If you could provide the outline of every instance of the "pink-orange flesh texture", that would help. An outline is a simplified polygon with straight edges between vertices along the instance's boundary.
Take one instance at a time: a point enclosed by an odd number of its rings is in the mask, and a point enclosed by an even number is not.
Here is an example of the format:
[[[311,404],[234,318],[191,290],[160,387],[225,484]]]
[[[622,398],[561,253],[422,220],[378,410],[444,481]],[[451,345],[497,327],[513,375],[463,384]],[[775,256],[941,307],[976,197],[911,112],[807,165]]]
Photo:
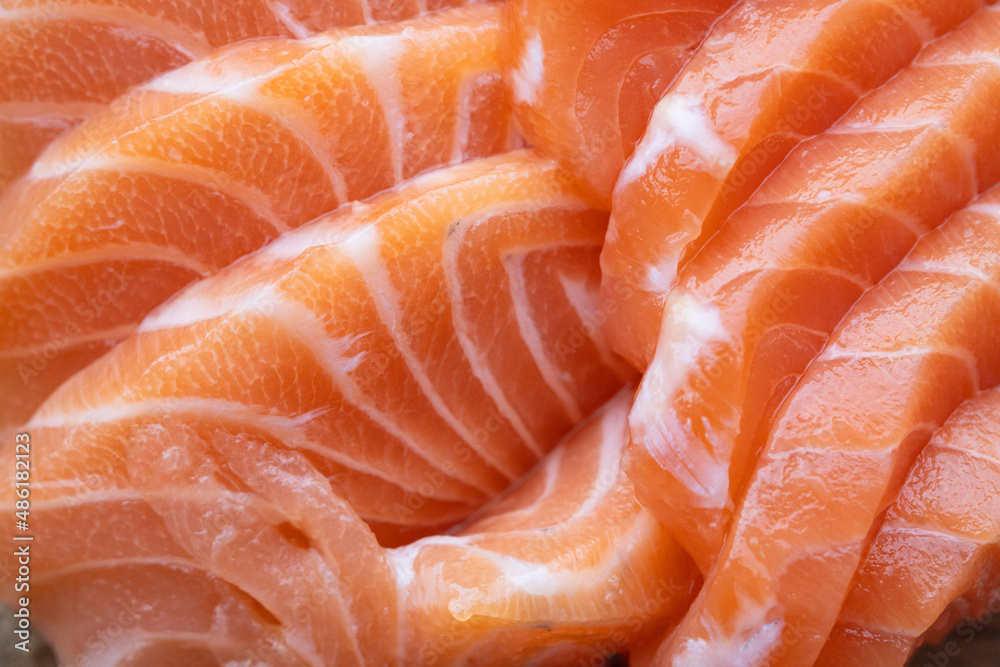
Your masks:
[[[652,359],[661,324],[665,298],[683,266],[802,140],[826,130],[867,92],[877,88],[913,60],[924,44],[953,29],[990,1],[960,0],[945,3],[937,0],[746,0],[722,17],[654,111],[641,141],[617,182],[606,249],[602,258],[602,292],[618,304],[618,315],[607,325],[614,348],[639,369],[646,369]]]
[[[915,64],[865,99],[827,132],[800,145],[687,266],[668,298],[655,360],[645,376],[631,417],[632,439],[626,466],[640,499],[672,529],[705,573],[718,553],[775,409],[855,301],[901,261],[920,237],[1000,179],[1000,12],[990,7],[922,53]]]
[[[930,438],[965,399],[1000,382],[1000,347],[995,342],[1000,310],[1000,188],[994,189],[926,236],[897,268],[853,307],[777,413],[721,553],[695,603],[664,650],[663,664],[683,665],[723,660],[731,664],[807,665],[817,659],[881,523],[881,515],[896,497],[913,463]],[[905,562],[939,572],[948,567],[941,552],[926,555],[912,548],[896,555]],[[975,481],[935,468],[949,486],[946,493],[975,494]],[[918,612],[881,599],[901,615]],[[914,493],[930,502],[930,489],[920,488]]]
[[[363,198],[433,167],[503,151],[518,142],[500,79],[497,49],[499,6],[478,4],[399,23],[331,31],[305,40],[262,40],[235,45],[169,73],[132,92],[57,141],[0,203],[0,392],[6,399],[0,411],[0,428],[24,420],[57,385],[129,334],[144,315],[187,283],[213,273],[284,232],[352,200]]]
[[[98,111],[129,88],[225,45],[256,37],[306,37],[334,27],[409,18],[427,10],[464,4],[458,0],[439,0],[425,4],[414,0],[294,0],[280,3],[261,0],[59,0],[43,2],[36,0],[2,0],[0,27],[0,192],[16,177],[28,170],[34,160],[55,137]]]
[[[556,665],[602,664],[614,655],[624,655],[635,642],[676,622],[690,601],[698,576],[689,558],[635,498],[629,481],[620,468],[620,457],[627,440],[627,416],[635,386],[629,386],[565,440],[538,467],[458,533],[426,538],[390,553],[389,560],[404,590],[399,610],[410,633],[399,642],[411,647],[411,664]]]
[[[1000,390],[994,389],[982,392],[959,407],[921,453],[898,495],[888,510],[817,664],[831,667],[902,666],[927,631],[931,630],[953,601],[966,599],[971,590],[985,608],[991,597],[974,593],[979,580],[997,558],[1000,533]],[[998,248],[999,229],[994,221],[990,248]],[[992,215],[1000,220],[1000,207]],[[975,617],[975,608],[964,610]]]
[[[56,456],[79,439],[120,442],[135,425],[159,421],[161,415],[282,444],[299,452],[329,479],[333,489],[369,523],[384,544],[397,545],[458,523],[526,472],[579,421],[611,397],[632,374],[599,336],[598,257],[608,214],[594,209],[554,162],[520,151],[436,171],[292,231],[217,275],[194,284],[145,319],[136,333],[66,383],[41,407],[26,427]]]
[[[508,0],[504,12],[504,73],[520,130],[534,147],[558,160],[593,191],[604,205],[609,207],[615,179],[642,134],[654,106],[719,15],[728,9],[735,0]]]
[[[192,420],[162,414],[155,420],[134,420],[127,429],[107,428],[108,424],[81,425],[61,432],[40,428],[31,432],[30,450],[32,463],[30,611],[33,631],[41,631],[53,645],[62,665],[204,667],[237,664],[307,667],[393,664],[397,653],[396,634],[384,632],[398,623],[396,580],[374,535],[304,455],[269,438],[221,425],[217,419]],[[12,603],[17,555],[4,548],[4,600]],[[2,494],[4,511],[13,511],[12,483],[4,480]],[[4,447],[2,469],[12,471],[13,447]],[[3,530],[9,542],[12,526]]]

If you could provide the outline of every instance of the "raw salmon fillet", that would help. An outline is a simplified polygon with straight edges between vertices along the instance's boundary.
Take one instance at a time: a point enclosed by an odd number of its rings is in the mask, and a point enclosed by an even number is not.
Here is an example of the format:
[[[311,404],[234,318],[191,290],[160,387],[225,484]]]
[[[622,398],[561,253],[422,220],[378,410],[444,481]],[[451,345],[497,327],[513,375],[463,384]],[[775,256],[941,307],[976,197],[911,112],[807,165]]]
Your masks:
[[[733,512],[775,409],[861,293],[893,270],[920,237],[1000,179],[1000,11],[988,7],[956,31],[928,47],[914,63],[884,87],[870,94],[827,132],[800,145],[686,267],[668,298],[656,358],[645,376],[631,418],[632,440],[626,465],[640,500],[671,528],[705,572],[719,552]]]
[[[161,414],[278,442],[302,452],[387,544],[399,544],[456,524],[531,468],[576,423],[604,403],[632,374],[611,352],[593,322],[598,306],[598,257],[607,220],[555,164],[525,151],[439,170],[290,232],[219,274],[189,287],[144,320],[136,333],[62,386],[37,412],[27,427],[51,449],[60,441],[121,439],[137,424],[159,421]]]
[[[3,0],[0,4],[0,193],[11,180],[29,169],[35,158],[53,138],[93,114],[131,87],[229,44],[255,37],[306,37],[330,28],[413,17],[424,10],[464,4],[458,0],[437,0],[426,4],[413,0],[292,0],[286,3],[261,0],[183,0],[168,2],[144,0],[100,0],[85,3],[78,0],[59,0],[41,3],[36,0]],[[99,128],[91,128],[91,141],[102,140]]]
[[[10,398],[0,410],[0,428],[23,420],[55,387],[128,334],[145,314],[192,280],[209,275],[279,235],[346,202],[365,197],[433,167],[503,151],[518,142],[500,81],[497,50],[499,6],[481,4],[394,24],[331,31],[310,39],[252,41],[229,47],[141,86],[56,142],[0,204],[0,393]],[[100,128],[101,141],[93,142],[93,129]]]
[[[615,179],[642,134],[652,109],[719,15],[731,6],[735,0],[579,0],[569,3],[558,0],[508,0],[504,12],[504,72],[521,131],[534,147],[557,159],[609,207]]]
[[[1000,389],[984,391],[960,406],[922,452],[888,511],[816,665],[827,666],[902,666],[923,637],[956,599],[965,602],[970,590],[982,606],[982,594],[975,591],[978,583],[1000,553]],[[1000,205],[989,222],[980,217],[978,224],[992,228],[992,237],[999,237]],[[994,590],[1000,581],[990,581]]]
[[[634,389],[631,385],[575,431],[509,493],[487,506],[487,510],[458,534],[429,537],[391,552],[388,559],[404,589],[400,607],[408,633],[399,644],[411,647],[409,664],[558,665],[604,664],[604,660],[623,655],[635,641],[676,621],[689,603],[697,575],[689,559],[649,513],[636,502],[629,480],[620,469],[620,455],[627,441],[627,415]]]
[[[615,300],[620,314],[607,325],[615,349],[642,370],[651,363],[661,323],[664,301],[681,268],[802,140],[825,130],[867,92],[877,88],[911,62],[924,44],[954,28],[984,6],[983,0],[745,0],[721,18],[653,112],[645,134],[616,184],[607,247],[602,258],[604,296]]]
[[[1000,190],[996,188],[925,237],[903,263],[853,307],[778,412],[718,559],[690,611],[662,651],[663,664],[762,664],[795,666],[813,664],[831,632],[856,573],[878,532],[880,515],[895,499],[913,462],[935,432],[966,398],[1000,383],[1000,347],[996,343],[1000,305]],[[950,477],[947,470],[934,468],[951,483],[945,492],[957,503],[960,495],[977,492],[970,479]],[[947,571],[942,551],[926,562],[913,550],[897,554],[910,564],[923,563],[935,573]],[[929,502],[932,490],[925,487],[916,492]],[[914,608],[892,607],[899,614],[914,613]]]

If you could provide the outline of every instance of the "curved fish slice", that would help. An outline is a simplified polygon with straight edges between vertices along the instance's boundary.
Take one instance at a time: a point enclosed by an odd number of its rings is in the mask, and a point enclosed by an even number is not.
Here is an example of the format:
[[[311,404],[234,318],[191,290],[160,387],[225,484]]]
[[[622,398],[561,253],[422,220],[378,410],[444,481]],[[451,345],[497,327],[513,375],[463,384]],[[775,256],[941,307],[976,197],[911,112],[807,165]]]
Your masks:
[[[866,99],[827,132],[801,145],[684,269],[667,302],[656,358],[645,376],[630,420],[633,440],[627,466],[639,496],[676,533],[705,572],[716,557],[775,409],[861,293],[893,270],[920,237],[1000,180],[1000,37],[1000,10],[991,7],[925,50],[914,64]]]
[[[642,370],[652,361],[666,297],[682,267],[802,140],[825,130],[866,93],[877,88],[912,61],[923,45],[954,28],[984,6],[983,0],[961,0],[944,3],[937,0],[749,0],[739,3],[720,20],[655,109],[644,136],[616,184],[607,247],[602,258],[603,294],[617,303],[620,315],[608,323],[609,334],[617,351]]]
[[[936,434],[920,456],[886,515],[816,665],[827,666],[901,666],[954,600],[986,606],[991,601],[975,591],[981,575],[1000,554],[1000,390],[992,389],[966,401]],[[974,617],[975,608],[964,611]],[[961,600],[972,592],[972,600]]]
[[[0,204],[0,393],[9,398],[0,409],[0,428],[23,420],[57,385],[129,334],[145,314],[189,282],[211,274],[286,231],[350,201],[365,197],[431,168],[505,150],[517,142],[500,81],[497,49],[499,6],[478,4],[400,23],[331,31],[309,39],[252,41],[233,46],[163,76],[135,90],[57,141]]]
[[[72,447],[77,438],[120,440],[136,423],[156,422],[165,414],[285,445],[303,453],[388,545],[403,543],[459,522],[529,469],[578,421],[595,410],[630,377],[628,369],[610,354],[590,322],[597,316],[598,256],[608,215],[594,209],[553,162],[522,151],[434,172],[289,233],[216,276],[194,284],[148,317],[131,337],[62,386],[37,412],[28,426],[47,448]]]
[[[30,618],[52,643],[62,664],[95,664],[121,667],[230,664],[300,666],[393,664],[398,652],[394,637],[381,631],[398,623],[396,582],[375,536],[303,455],[274,442],[212,424],[160,415],[157,420],[136,421],[129,430],[88,437],[77,431],[60,444],[48,439],[52,431],[32,429],[31,561]],[[3,550],[4,588],[12,592],[13,550]],[[10,482],[4,482],[3,507],[12,512]],[[4,449],[4,470],[11,469],[12,450]]]
[[[915,459],[939,427],[971,395],[1000,383],[1000,347],[995,342],[1000,308],[1000,188],[996,188],[923,239],[901,265],[861,299],[844,320],[778,412],[719,557],[693,607],[663,651],[665,664],[748,664],[813,665],[824,645],[878,530],[881,514],[895,500]],[[941,574],[951,571],[944,551],[936,551],[928,561],[918,550],[904,550],[897,556]],[[969,477],[948,477],[950,499],[977,491]],[[915,493],[929,503],[934,489],[919,488]],[[914,613],[915,608],[892,606],[900,614]]]
[[[336,27],[409,18],[428,10],[466,3],[455,0],[436,0],[425,4],[416,0],[290,0],[184,0],[169,2],[142,0],[3,0],[0,4],[0,193],[14,178],[29,170],[32,162],[54,138],[100,110],[131,87],[229,44],[257,37],[305,37]]]
[[[609,207],[615,179],[643,132],[651,110],[720,14],[731,6],[735,0],[573,0],[509,0],[504,15],[505,78],[510,91],[520,129],[535,148],[555,158],[591,189],[604,205]]]
[[[508,494],[485,508],[480,516],[457,534],[429,537],[391,552],[388,558],[401,583],[404,626],[411,633],[399,641],[413,648],[411,664],[540,665],[604,664],[604,660],[626,653],[636,641],[677,621],[690,600],[698,576],[688,558],[635,499],[630,483],[619,467],[620,457],[627,439],[627,415],[634,389],[631,385],[575,431]]]

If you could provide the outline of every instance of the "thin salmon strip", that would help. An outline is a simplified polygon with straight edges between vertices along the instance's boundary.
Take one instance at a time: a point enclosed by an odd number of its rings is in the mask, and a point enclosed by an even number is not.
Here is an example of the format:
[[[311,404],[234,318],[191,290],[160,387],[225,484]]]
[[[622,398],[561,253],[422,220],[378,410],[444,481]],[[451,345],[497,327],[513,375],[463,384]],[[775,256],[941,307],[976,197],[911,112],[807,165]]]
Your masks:
[[[923,239],[901,265],[861,299],[844,320],[778,412],[721,553],[694,605],[664,650],[663,664],[735,664],[804,665],[815,662],[851,589],[855,575],[878,532],[878,520],[904,484],[908,470],[936,430],[969,396],[1000,383],[1000,348],[995,341],[1000,312],[1000,188],[995,188]],[[921,561],[919,550],[897,553],[912,566],[921,562],[939,574],[950,571],[944,552],[936,550],[931,561]],[[952,478],[946,470],[935,468],[950,484],[940,490],[955,499],[976,491],[968,478]],[[929,502],[934,490],[923,486],[914,493]],[[901,615],[918,610],[893,607]]]
[[[682,272],[667,300],[655,361],[645,375],[630,421],[632,434],[627,466],[639,496],[688,548],[704,573],[717,555],[774,412],[834,328],[864,291],[891,271],[919,239],[1000,179],[1000,11],[989,8],[948,36],[928,47],[914,65],[864,100],[829,131],[799,146]]]
[[[429,537],[391,552],[388,559],[403,587],[400,608],[408,634],[399,642],[412,648],[410,664],[538,665],[576,665],[605,664],[604,660],[624,655],[635,642],[677,620],[690,601],[697,575],[688,557],[635,498],[629,481],[620,468],[621,453],[627,441],[627,416],[635,386],[628,387],[558,446],[544,461],[505,496],[490,504],[481,516],[457,534]]]
[[[833,666],[903,665],[923,637],[947,610],[950,603],[966,596],[1000,553],[1000,390],[992,389],[971,398],[953,414],[920,455],[898,495],[889,508],[817,664]],[[996,240],[1000,233],[994,220],[991,249],[1000,247]],[[990,223],[980,219],[979,225],[989,227]],[[1000,220],[1000,206],[993,216]]]
[[[665,298],[686,263],[802,140],[826,130],[867,92],[875,90],[912,61],[923,45],[955,28],[990,1],[975,0],[745,0],[722,18],[657,106],[642,139],[616,184],[607,247],[602,259],[604,296],[615,301],[619,315],[607,325],[615,349],[641,370],[650,365],[660,329]]]
[[[0,427],[24,420],[56,386],[132,331],[143,316],[190,281],[211,274],[280,234],[349,201],[363,198],[431,168],[502,151],[518,142],[500,81],[497,50],[499,6],[482,3],[396,24],[333,31],[305,40],[253,41],[237,45],[167,74],[137,89],[56,142],[0,204],[0,391],[11,398],[0,410]]]
[[[356,0],[271,2],[263,0],[212,0],[161,2],[146,0],[52,0],[3,0],[0,4],[0,193],[11,180],[30,169],[31,163],[55,137],[101,109],[128,89],[225,45],[256,37],[306,37],[330,28],[414,17],[426,9],[466,3],[453,0],[421,3],[416,0]],[[92,131],[92,140],[101,141],[100,133]]]
[[[593,191],[603,204],[609,207],[615,179],[642,134],[654,106],[720,14],[732,6],[735,0],[577,0],[569,4],[560,0],[508,0],[504,14],[505,76],[521,131],[534,147],[557,159]]]
[[[596,317],[600,250],[608,214],[596,210],[555,164],[525,151],[437,171],[295,230],[212,278],[194,284],[148,317],[135,334],[61,387],[26,426],[58,457],[57,443],[88,439],[121,441],[131,428],[169,414],[283,443],[309,459],[387,544],[400,544],[459,522],[531,468],[576,423],[604,403],[632,374],[588,323]]]

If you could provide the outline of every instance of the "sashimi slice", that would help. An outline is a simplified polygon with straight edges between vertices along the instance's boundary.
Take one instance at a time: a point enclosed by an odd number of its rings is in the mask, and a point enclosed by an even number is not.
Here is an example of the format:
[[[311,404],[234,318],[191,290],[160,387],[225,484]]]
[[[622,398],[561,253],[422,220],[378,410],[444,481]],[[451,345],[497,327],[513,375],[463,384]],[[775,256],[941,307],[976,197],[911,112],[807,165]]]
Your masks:
[[[38,411],[27,426],[48,448],[73,447],[76,440],[120,442],[134,423],[163,414],[288,446],[309,459],[387,544],[400,544],[459,522],[531,468],[578,420],[596,410],[632,376],[627,366],[608,354],[596,327],[587,326],[598,314],[599,254],[607,219],[554,163],[525,151],[436,171],[295,230],[215,276],[192,285],[145,319],[136,333],[62,386]]]
[[[973,592],[974,600],[983,596],[974,592],[982,574],[1000,554],[1000,390],[992,389],[969,399],[953,414],[920,455],[898,495],[889,508],[817,663],[832,666],[903,665],[923,636],[948,609],[949,604]]]
[[[665,647],[663,664],[733,664],[806,665],[815,662],[849,593],[856,573],[878,531],[880,515],[896,497],[914,460],[940,426],[969,396],[1000,383],[1000,347],[995,343],[1000,314],[1000,188],[996,188],[924,238],[903,263],[857,303],[780,408],[737,511],[722,552],[692,608]],[[940,571],[947,567],[939,550],[930,563],[912,550],[898,556]],[[970,479],[947,476],[950,494],[972,493]],[[930,489],[916,490],[929,501]]]
[[[57,0],[40,3],[35,0],[3,0],[0,4],[0,193],[12,179],[28,170],[34,160],[55,137],[95,113],[128,89],[225,45],[256,37],[306,37],[334,27],[410,18],[430,8],[416,0],[293,0],[289,3],[265,0],[212,0],[160,2],[145,0]],[[439,0],[434,8],[466,4],[458,0]],[[93,141],[101,141],[100,132],[92,132]]]
[[[668,298],[655,360],[645,376],[631,417],[632,439],[627,466],[641,501],[671,527],[705,572],[719,552],[733,512],[775,409],[861,293],[893,270],[920,237],[1000,179],[1000,10],[991,7],[924,51],[914,65],[868,97],[827,132],[800,145],[686,267]]]
[[[877,88],[911,62],[923,45],[955,28],[984,5],[983,0],[961,0],[945,3],[935,0],[746,0],[722,17],[654,111],[642,139],[616,184],[607,247],[602,258],[604,298],[615,299],[620,315],[607,325],[615,349],[642,370],[652,359],[661,324],[664,301],[681,268],[802,140],[825,130],[866,93]]]
[[[627,441],[627,415],[635,386],[628,387],[569,436],[536,469],[457,534],[429,537],[389,553],[389,560],[401,584],[403,625],[410,633],[398,641],[412,648],[410,664],[539,665],[605,664],[604,660],[626,653],[635,642],[676,621],[689,602],[698,577],[689,559],[634,497],[630,483],[620,468],[620,455]]]
[[[304,40],[246,41],[171,72],[135,90],[55,143],[0,204],[0,393],[9,398],[0,409],[0,428],[24,420],[57,385],[130,333],[145,314],[190,281],[210,274],[279,235],[348,201],[360,199],[433,167],[503,151],[518,142],[500,81],[497,49],[499,6],[478,4],[400,23],[332,31]]]
[[[505,76],[521,131],[535,148],[555,158],[590,188],[605,206],[609,206],[615,178],[643,132],[653,107],[721,13],[728,9],[735,0],[576,0],[570,4],[559,0],[508,0],[504,15]]]
[[[72,437],[64,443],[49,441],[46,430],[31,431],[32,486],[29,535],[31,552],[30,617],[53,644],[62,664],[139,665],[215,665],[228,664],[302,666],[392,664],[398,652],[394,636],[382,631],[398,623],[396,582],[374,534],[301,454],[253,436],[161,415],[156,419],[137,420],[129,431],[104,439]],[[11,601],[15,555],[4,549],[4,598]],[[5,480],[2,496],[5,509],[14,511],[10,483]],[[4,448],[4,470],[12,469],[13,449]]]

